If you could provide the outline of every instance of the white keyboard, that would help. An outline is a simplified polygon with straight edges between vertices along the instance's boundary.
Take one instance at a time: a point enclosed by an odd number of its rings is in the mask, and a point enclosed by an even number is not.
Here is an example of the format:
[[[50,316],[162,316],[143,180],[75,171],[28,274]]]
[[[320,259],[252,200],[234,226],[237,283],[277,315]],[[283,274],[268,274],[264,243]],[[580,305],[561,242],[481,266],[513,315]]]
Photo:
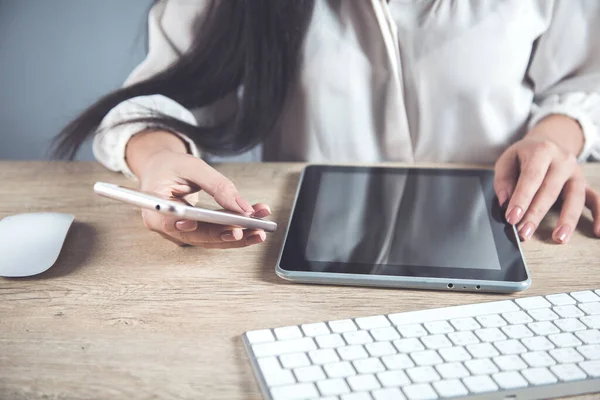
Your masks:
[[[275,400],[288,399],[395,399],[483,398],[488,399],[541,399],[600,391],[600,290],[590,290],[452,307],[291,326],[245,332],[243,339],[264,397]]]

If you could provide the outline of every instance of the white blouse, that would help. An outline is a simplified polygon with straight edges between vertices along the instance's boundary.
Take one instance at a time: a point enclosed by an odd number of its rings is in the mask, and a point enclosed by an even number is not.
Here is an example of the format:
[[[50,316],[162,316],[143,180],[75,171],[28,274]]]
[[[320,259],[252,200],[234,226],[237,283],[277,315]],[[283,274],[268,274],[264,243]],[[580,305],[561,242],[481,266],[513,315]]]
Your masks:
[[[243,156],[245,160],[327,162],[378,162],[383,161],[493,163],[508,146],[523,136],[530,127],[549,114],[564,114],[577,120],[583,129],[586,142],[578,160],[600,159],[600,0],[390,0],[371,0],[351,1],[317,0],[302,50],[302,67],[276,128],[262,145]],[[94,138],[94,152],[97,159],[108,168],[134,178],[124,158],[127,140],[147,127],[139,123],[111,128],[120,121],[156,110],[196,125],[211,125],[232,115],[242,94],[238,91],[209,107],[190,111],[169,98],[159,95],[137,97],[121,103],[106,115]],[[166,68],[191,46],[193,22],[205,12],[208,1],[163,0],[154,6],[149,15],[149,54],[125,81],[129,85],[149,77]],[[180,134],[195,156],[201,153],[190,139]]]

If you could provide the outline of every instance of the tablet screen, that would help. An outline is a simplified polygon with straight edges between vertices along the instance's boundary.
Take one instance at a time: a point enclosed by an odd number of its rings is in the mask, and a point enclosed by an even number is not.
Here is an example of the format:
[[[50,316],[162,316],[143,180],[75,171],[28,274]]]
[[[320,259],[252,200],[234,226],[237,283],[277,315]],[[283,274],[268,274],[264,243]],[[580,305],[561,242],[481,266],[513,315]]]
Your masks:
[[[520,273],[522,258],[513,230],[504,220],[493,191],[493,172],[484,170],[445,170],[406,168],[311,166],[305,171],[283,253],[280,267],[293,270],[393,275],[455,277],[459,278],[517,280],[523,277]]]

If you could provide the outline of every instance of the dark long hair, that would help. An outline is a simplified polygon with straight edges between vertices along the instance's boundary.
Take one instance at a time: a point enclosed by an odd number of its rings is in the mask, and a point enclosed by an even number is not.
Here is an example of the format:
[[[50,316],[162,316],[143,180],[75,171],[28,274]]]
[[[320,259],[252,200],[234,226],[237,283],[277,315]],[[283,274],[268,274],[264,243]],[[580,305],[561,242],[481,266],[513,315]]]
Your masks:
[[[195,0],[212,2],[204,20],[196,23],[192,47],[167,69],[148,79],[110,93],[99,100],[66,126],[54,139],[54,155],[59,158],[73,158],[79,148],[95,131],[104,117],[114,106],[127,99],[143,95],[162,94],[190,109],[211,105],[228,94],[243,88],[241,99],[235,115],[229,120],[217,126],[207,127],[197,127],[160,114],[146,118],[126,121],[130,123],[142,120],[153,126],[182,133],[193,139],[202,150],[214,154],[229,154],[243,152],[260,143],[272,130],[281,112],[300,62],[300,50],[314,7],[314,0]]]

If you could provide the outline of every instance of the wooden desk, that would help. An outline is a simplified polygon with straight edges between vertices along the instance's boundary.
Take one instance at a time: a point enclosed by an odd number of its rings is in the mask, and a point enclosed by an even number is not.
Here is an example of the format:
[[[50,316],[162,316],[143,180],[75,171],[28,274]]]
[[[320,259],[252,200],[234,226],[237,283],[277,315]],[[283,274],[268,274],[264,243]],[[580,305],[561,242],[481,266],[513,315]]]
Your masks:
[[[298,164],[225,165],[218,168],[233,180],[248,200],[268,202],[273,208],[273,218],[280,223],[280,229],[261,246],[225,251],[178,247],[145,230],[137,211],[128,206],[95,196],[92,191],[93,182],[100,180],[126,184],[131,183],[93,163],[28,163],[0,162],[0,217],[23,212],[42,211],[70,212],[77,216],[58,264],[40,276],[26,279],[0,279],[0,399],[213,399],[260,398],[258,389],[239,336],[247,330],[501,299],[500,295],[472,294],[450,294],[442,292],[376,289],[290,284],[275,276],[274,268],[302,166]],[[590,217],[588,212],[569,246],[551,244],[550,236],[555,216],[547,219],[534,239],[524,245],[534,284],[522,296],[600,287],[600,241],[591,237]],[[600,189],[600,165],[586,165],[586,172],[592,186]]]

